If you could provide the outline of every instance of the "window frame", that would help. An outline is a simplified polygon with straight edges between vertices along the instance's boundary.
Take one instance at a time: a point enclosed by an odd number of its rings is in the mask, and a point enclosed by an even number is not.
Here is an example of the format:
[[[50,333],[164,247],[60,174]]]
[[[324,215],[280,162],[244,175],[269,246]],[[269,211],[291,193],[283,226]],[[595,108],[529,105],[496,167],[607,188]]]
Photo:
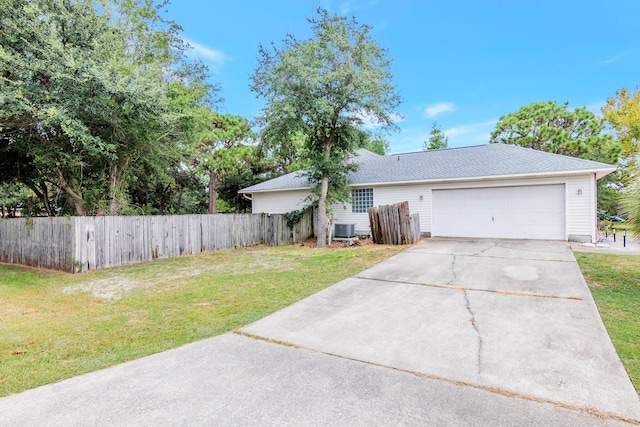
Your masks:
[[[362,188],[352,189],[352,194],[351,213],[367,213],[367,209],[374,206],[374,190],[371,186],[367,188]]]

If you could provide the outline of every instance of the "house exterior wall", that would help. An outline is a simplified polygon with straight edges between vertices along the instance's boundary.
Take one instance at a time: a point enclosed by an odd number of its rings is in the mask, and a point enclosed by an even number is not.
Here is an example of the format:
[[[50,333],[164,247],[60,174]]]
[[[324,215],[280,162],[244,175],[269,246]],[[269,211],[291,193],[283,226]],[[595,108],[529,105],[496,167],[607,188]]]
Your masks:
[[[252,196],[252,213],[263,213],[282,214],[301,209],[304,207],[306,197],[311,193],[307,190],[293,190],[291,191],[279,191],[260,193],[254,193]]]
[[[439,189],[474,188],[534,185],[565,184],[566,222],[566,239],[589,242],[595,242],[597,232],[596,209],[596,187],[594,174],[567,176],[518,179],[504,179],[439,183],[362,186],[355,188],[373,188],[374,206],[392,204],[404,201],[408,202],[411,213],[419,213],[421,232],[431,234],[433,228],[432,209],[432,191]],[[304,200],[309,194],[308,190],[253,193],[253,212],[284,213],[301,208],[304,204]],[[369,222],[367,213],[352,213],[351,204],[333,204],[332,209],[335,223],[355,223],[357,232],[369,231]]]

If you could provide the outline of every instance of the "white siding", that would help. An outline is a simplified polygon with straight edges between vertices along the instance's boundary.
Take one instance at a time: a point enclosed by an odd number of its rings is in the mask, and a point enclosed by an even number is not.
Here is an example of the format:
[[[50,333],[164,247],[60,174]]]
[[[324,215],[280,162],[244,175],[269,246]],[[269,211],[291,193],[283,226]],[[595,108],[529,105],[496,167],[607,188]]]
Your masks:
[[[596,219],[595,182],[594,173],[585,175],[541,178],[488,180],[468,182],[390,185],[374,186],[374,206],[398,203],[404,201],[408,201],[411,213],[419,213],[422,233],[432,233],[432,189],[441,189],[495,187],[531,185],[565,184],[566,192],[566,237],[579,236],[595,241],[596,237]],[[254,193],[253,212],[285,213],[302,207],[309,191],[297,191]],[[351,213],[351,204],[336,204],[332,206],[335,223],[355,223],[357,230],[369,230],[368,214],[364,213]]]
[[[257,193],[253,193],[252,198],[252,213],[263,213],[282,214],[301,209],[305,206],[305,200],[310,193],[308,190],[295,190],[291,191],[284,191]]]
[[[596,205],[597,207],[595,178],[592,173],[591,175],[575,177],[566,180],[567,198],[567,234],[570,236],[591,236],[592,242],[595,242],[596,236],[597,224]],[[577,194],[580,189],[582,194]]]
[[[331,206],[334,222],[335,223],[342,223],[355,224],[356,232],[368,232],[370,228],[369,225],[368,213],[352,213],[352,209],[351,204],[335,204]],[[376,198],[376,189],[374,189],[374,207],[379,204]]]
[[[423,195],[423,200],[429,191],[429,187],[425,185],[404,185],[400,186],[381,186],[373,187],[374,206],[394,204],[405,201],[409,202],[410,213],[418,212],[420,216],[421,228],[428,223],[424,218],[430,219],[430,211],[425,210],[426,204],[420,200],[420,195]],[[355,223],[357,231],[370,231],[368,213],[352,213],[352,209],[350,204],[333,204],[332,208],[335,223]],[[373,188],[371,187],[357,187],[360,188]]]
[[[410,213],[414,213],[418,212],[420,216],[421,229],[425,232],[428,223],[430,225],[430,217],[431,213],[429,207],[425,202],[427,195],[430,191],[430,187],[426,185],[402,185],[398,186],[381,186],[373,187],[374,191],[374,206],[393,204],[405,201],[409,202]],[[332,206],[334,219],[334,223],[356,223],[356,231],[369,231],[369,226],[368,213],[352,213],[350,204],[336,204]],[[423,195],[423,200],[420,200],[420,195]],[[357,187],[360,188],[372,188],[370,187]]]

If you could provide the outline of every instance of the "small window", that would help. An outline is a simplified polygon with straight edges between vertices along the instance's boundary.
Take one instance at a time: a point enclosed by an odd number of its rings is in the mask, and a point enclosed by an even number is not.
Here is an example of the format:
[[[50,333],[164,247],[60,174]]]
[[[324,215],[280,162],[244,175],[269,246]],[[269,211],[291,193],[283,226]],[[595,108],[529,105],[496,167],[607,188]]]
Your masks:
[[[366,188],[364,189],[354,189],[352,192],[352,196],[353,200],[352,205],[352,213],[366,213],[368,208],[373,206],[373,188]]]

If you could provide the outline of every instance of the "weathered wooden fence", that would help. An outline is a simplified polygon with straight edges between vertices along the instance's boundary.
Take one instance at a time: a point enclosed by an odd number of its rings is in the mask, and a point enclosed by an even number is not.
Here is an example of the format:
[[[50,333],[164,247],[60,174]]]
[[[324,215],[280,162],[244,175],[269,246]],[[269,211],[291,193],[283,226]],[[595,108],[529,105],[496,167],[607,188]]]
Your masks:
[[[392,205],[385,205],[369,208],[368,213],[370,224],[371,232],[374,243],[383,244],[391,244],[398,245],[415,243],[420,240],[420,225],[418,213],[410,214],[408,201]]]
[[[73,226],[70,218],[15,218],[0,220],[0,262],[26,265],[55,270],[72,271],[74,265],[72,261],[74,255],[73,240]]]
[[[309,210],[299,223],[289,228],[284,215],[252,214],[183,215],[161,216],[119,216],[48,218],[14,218],[0,221],[0,262],[19,264],[71,272],[78,272],[188,254],[256,245],[262,243],[273,246],[284,245],[304,240],[313,236],[313,215]]]

